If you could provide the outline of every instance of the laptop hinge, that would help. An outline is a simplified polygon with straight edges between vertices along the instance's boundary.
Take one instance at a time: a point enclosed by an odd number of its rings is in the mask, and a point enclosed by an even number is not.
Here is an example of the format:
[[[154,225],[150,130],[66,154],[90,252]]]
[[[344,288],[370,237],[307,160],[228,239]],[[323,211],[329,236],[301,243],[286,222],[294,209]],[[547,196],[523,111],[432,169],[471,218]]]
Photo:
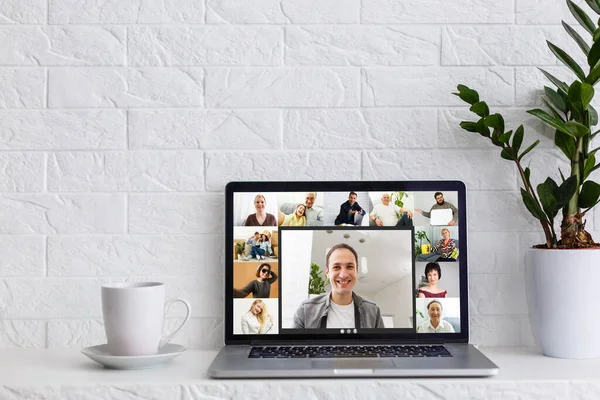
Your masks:
[[[292,340],[279,340],[275,341],[269,340],[250,340],[250,346],[267,346],[310,345],[314,346],[323,345],[366,345],[364,346],[373,345],[408,345],[421,344],[425,345],[438,344],[440,345],[449,343],[448,341],[436,340],[408,340],[404,339],[400,341],[399,340],[387,339],[388,340],[381,339],[373,340],[375,339],[364,340],[366,339],[346,340],[342,341],[338,340],[329,340],[321,338],[317,340],[300,340],[296,339]]]

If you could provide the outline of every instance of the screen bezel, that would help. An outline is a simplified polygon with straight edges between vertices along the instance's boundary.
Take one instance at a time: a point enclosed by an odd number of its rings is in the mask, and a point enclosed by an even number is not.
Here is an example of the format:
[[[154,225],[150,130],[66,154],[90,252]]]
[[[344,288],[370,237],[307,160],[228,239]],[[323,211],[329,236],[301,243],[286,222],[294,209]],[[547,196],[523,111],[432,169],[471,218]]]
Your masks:
[[[357,342],[364,343],[437,343],[441,342],[468,343],[469,339],[468,300],[468,266],[466,195],[466,185],[460,181],[361,181],[357,182],[337,181],[251,181],[244,182],[236,181],[227,183],[225,190],[225,317],[225,345],[299,343],[353,343]],[[318,335],[310,334],[238,335],[233,335],[233,279],[234,261],[233,257],[234,219],[233,213],[234,192],[254,192],[258,193],[275,192],[332,192],[334,191],[351,192],[418,191],[458,192],[458,210],[460,250],[459,265],[460,313],[461,331],[457,333],[439,333],[435,334],[384,332],[361,332],[350,334],[335,333]]]

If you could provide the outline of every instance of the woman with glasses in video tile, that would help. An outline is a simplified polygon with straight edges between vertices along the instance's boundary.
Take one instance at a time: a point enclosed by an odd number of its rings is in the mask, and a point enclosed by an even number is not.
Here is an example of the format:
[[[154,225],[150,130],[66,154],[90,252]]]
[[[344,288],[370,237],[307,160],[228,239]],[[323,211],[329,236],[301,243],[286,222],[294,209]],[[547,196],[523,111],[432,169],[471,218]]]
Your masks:
[[[233,289],[233,298],[244,298],[251,293],[253,294],[253,298],[270,298],[271,284],[277,281],[278,277],[271,267],[270,263],[263,263],[258,266],[256,273],[257,279],[250,282],[242,289]]]

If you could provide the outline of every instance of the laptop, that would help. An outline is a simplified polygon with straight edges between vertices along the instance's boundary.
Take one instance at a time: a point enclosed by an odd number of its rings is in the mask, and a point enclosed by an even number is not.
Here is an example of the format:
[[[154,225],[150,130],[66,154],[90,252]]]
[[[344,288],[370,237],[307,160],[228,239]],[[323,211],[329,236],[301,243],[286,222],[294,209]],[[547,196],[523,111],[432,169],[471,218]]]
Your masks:
[[[318,182],[229,182],[225,191],[225,344],[209,368],[208,375],[213,378],[390,377],[489,376],[498,374],[498,367],[469,342],[467,232],[466,187],[461,181],[324,181]],[[444,225],[430,218],[443,209]]]

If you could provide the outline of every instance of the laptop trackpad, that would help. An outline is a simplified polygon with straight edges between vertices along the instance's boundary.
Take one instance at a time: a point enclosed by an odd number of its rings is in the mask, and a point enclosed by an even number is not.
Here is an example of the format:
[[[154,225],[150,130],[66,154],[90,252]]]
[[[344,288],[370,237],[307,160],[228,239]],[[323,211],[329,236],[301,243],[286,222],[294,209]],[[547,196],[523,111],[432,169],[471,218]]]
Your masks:
[[[312,367],[316,369],[325,369],[348,370],[354,369],[359,370],[367,370],[387,368],[394,368],[394,363],[389,359],[377,360],[355,359],[321,359],[321,360],[312,360]]]

